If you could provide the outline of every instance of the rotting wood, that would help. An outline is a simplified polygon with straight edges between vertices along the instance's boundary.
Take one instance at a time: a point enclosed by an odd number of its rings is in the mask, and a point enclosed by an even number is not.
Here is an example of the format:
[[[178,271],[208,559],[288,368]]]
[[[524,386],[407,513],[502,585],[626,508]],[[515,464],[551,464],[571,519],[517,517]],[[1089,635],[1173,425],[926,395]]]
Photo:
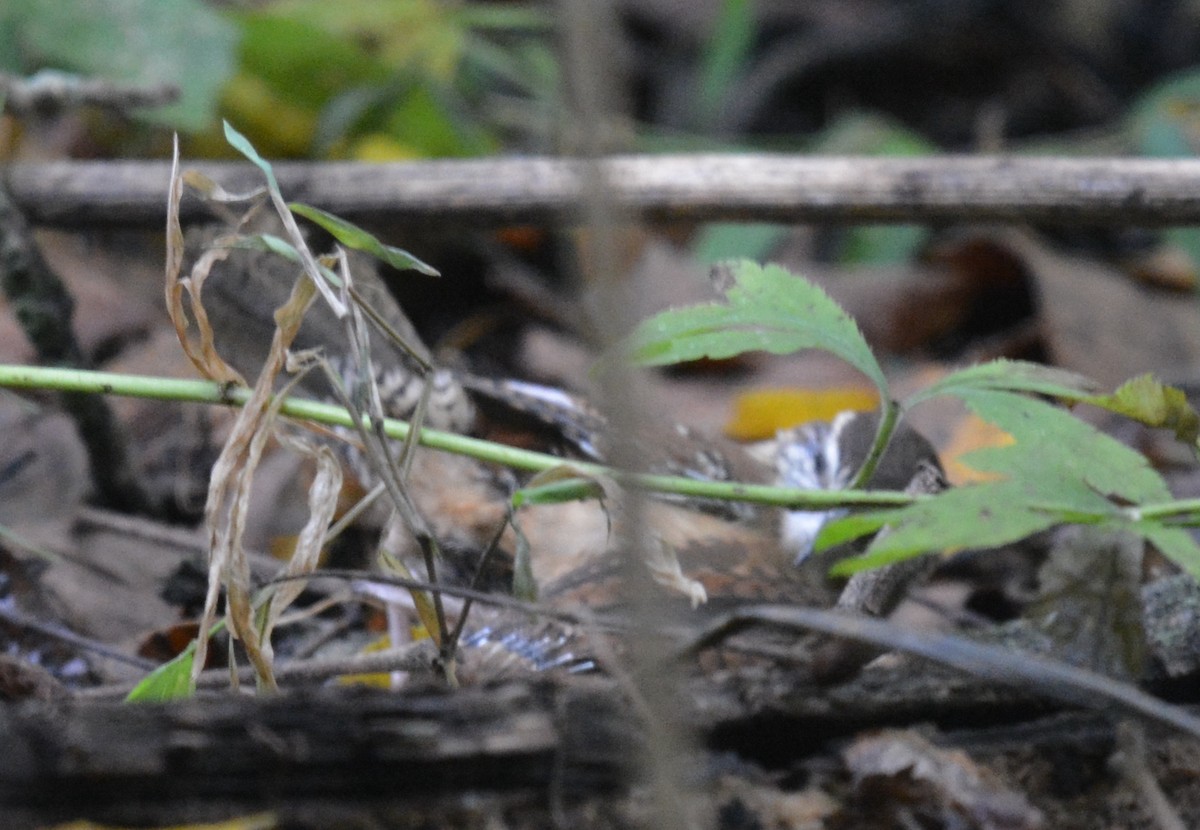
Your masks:
[[[1038,158],[1000,156],[939,156],[916,158],[818,157],[775,154],[616,156],[602,162],[618,207],[652,219],[806,222],[888,222],[993,221],[1026,223],[1154,226],[1200,222],[1200,159]],[[350,162],[280,163],[274,166],[284,194],[349,218],[375,217],[421,223],[490,225],[559,220],[577,208],[582,190],[579,162],[566,159],[530,157],[372,164]],[[4,172],[4,182],[19,206],[35,224],[81,227],[159,227],[164,220],[169,164],[155,161],[62,162],[14,164]],[[202,163],[190,165],[235,193],[262,185],[261,173],[250,164]],[[199,203],[185,199],[184,218],[201,216]]]
[[[589,683],[560,686],[544,681],[461,691],[417,690],[401,695],[343,689],[278,697],[207,697],[165,705],[76,702],[62,705],[0,706],[0,814],[7,829],[16,816],[33,826],[85,816],[106,822],[173,824],[267,809],[304,815],[314,808],[338,802],[364,810],[388,805],[451,804],[494,796],[517,796],[544,804],[551,793],[564,798],[610,793],[622,786],[631,738],[617,699],[606,686]]]
[[[401,694],[341,688],[268,697],[220,696],[154,706],[84,701],[0,706],[0,812],[6,828],[38,827],[83,817],[112,824],[175,824],[272,811],[284,827],[364,826],[364,816],[389,819],[382,826],[407,826],[421,817],[427,826],[484,826],[471,817],[511,810],[523,816],[508,826],[548,826],[551,813],[586,805],[593,826],[623,826],[621,822],[595,821],[595,812],[628,810],[634,747],[647,733],[612,681],[601,678],[541,679],[459,690],[413,689]],[[829,689],[813,685],[799,672],[768,664],[691,678],[682,688],[676,717],[695,726],[711,760],[732,755],[770,768],[824,757],[847,738],[871,727],[924,723],[941,725],[953,746],[953,732],[1003,726],[991,741],[1020,724],[1050,748],[1071,743],[1078,730],[1047,730],[1064,711],[1027,690],[983,681],[915,659],[902,658],[870,667],[851,683]],[[1078,713],[1073,717],[1103,740],[1113,729],[1112,713]]]

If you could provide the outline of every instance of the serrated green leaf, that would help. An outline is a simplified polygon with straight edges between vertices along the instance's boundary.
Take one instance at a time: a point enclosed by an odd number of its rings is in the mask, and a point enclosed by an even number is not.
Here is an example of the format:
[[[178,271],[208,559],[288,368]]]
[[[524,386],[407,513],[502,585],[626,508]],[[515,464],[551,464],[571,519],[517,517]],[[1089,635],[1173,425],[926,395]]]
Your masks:
[[[318,208],[301,203],[292,202],[287,205],[289,209],[321,226],[339,241],[346,246],[372,255],[394,268],[402,270],[413,269],[431,276],[441,276],[436,269],[404,250],[381,242],[373,235],[352,223]]]
[[[196,692],[192,677],[193,658],[195,651],[195,641],[169,661],[154,669],[133,688],[124,700],[128,702],[163,702],[190,697]]]
[[[763,266],[745,259],[726,264],[734,282],[725,290],[725,304],[710,303],[665,311],[643,322],[626,343],[626,352],[640,365],[666,365],[703,358],[722,359],[756,349],[781,354],[816,348],[834,353],[866,375],[879,388],[882,399],[888,399],[886,378],[855,322],[822,289],[776,265]]]
[[[959,395],[973,411],[983,419],[998,426],[1014,438],[1015,445],[979,449],[963,457],[965,463],[984,472],[993,472],[1020,483],[1033,501],[1065,505],[1081,511],[1102,510],[1110,507],[1170,499],[1169,489],[1161,476],[1152,469],[1144,456],[1060,408],[1040,400],[998,391],[980,389],[959,391]]]
[[[914,394],[903,403],[906,409],[931,398],[944,395],[958,395],[975,390],[994,390],[1045,395],[1071,401],[1085,400],[1098,391],[1097,385],[1085,376],[1066,370],[1030,362],[1001,359],[969,367],[953,373]]]
[[[1149,373],[1132,379],[1123,384],[1111,395],[1089,397],[1085,399],[1087,403],[1106,409],[1153,427],[1172,429],[1179,440],[1194,446],[1200,434],[1200,417],[1188,401],[1184,391],[1165,385]]]
[[[878,536],[865,554],[838,562],[831,571],[835,575],[848,575],[857,571],[881,566],[929,552],[992,547],[1013,542],[1050,527],[1059,522],[1057,517],[1044,511],[1034,509],[1026,502],[1019,483],[999,482],[963,487],[949,490],[929,500],[896,510],[886,511],[880,518],[889,525],[887,532]],[[831,523],[829,532],[832,539],[840,532],[836,526],[847,519]],[[827,541],[824,532],[819,541]]]
[[[903,508],[836,521],[819,538],[823,546],[876,522],[889,524],[888,532],[877,537],[865,555],[838,563],[833,572],[844,574],[897,561],[926,552],[999,546],[1063,522],[1079,521],[1146,534],[1156,526],[1135,521],[1127,507],[1171,498],[1166,484],[1141,455],[1056,406],[1034,398],[961,383],[954,390],[977,415],[1013,436],[1015,444],[977,450],[963,457],[963,462],[978,470],[999,475],[1001,480],[954,489]],[[1162,534],[1180,552],[1185,551],[1178,535]],[[838,527],[842,522],[858,522],[845,529]]]

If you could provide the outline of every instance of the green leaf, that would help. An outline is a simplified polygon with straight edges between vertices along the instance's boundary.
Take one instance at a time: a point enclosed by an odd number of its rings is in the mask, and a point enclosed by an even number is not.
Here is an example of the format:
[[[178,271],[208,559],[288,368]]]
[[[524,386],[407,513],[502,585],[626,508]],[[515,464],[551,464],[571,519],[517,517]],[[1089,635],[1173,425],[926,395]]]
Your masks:
[[[607,520],[611,521],[605,503],[605,498],[614,498],[619,487],[613,477],[585,471],[568,462],[541,471],[531,478],[527,485],[513,493],[509,510],[509,519],[516,537],[514,560],[513,593],[519,598],[535,602],[538,592],[538,586],[532,570],[531,549],[518,520],[518,510],[526,506],[559,504],[570,501],[595,498],[599,499]]]
[[[272,194],[282,201],[280,190],[271,164],[260,156],[257,151],[247,138],[235,129],[229,122],[225,120],[223,127],[226,139],[231,146],[260,168],[267,180],[269,188]]]
[[[513,568],[512,593],[515,598],[528,602],[537,602],[539,588],[532,569],[531,555],[531,546],[519,522],[515,509],[510,509],[508,518],[515,537]]]
[[[666,365],[704,358],[723,359],[754,350],[783,354],[816,347],[834,353],[866,375],[879,388],[882,399],[888,399],[886,378],[854,321],[822,289],[776,265],[761,266],[746,259],[725,264],[734,282],[725,290],[725,304],[711,303],[665,311],[643,322],[625,343],[625,353],[640,365]]]
[[[874,533],[889,522],[900,517],[896,510],[881,509],[849,514],[826,522],[822,527],[814,541],[814,551],[824,551],[851,542],[869,534]]]
[[[125,699],[126,702],[163,702],[185,698],[192,696],[195,690],[192,680],[193,659],[196,645],[194,640],[188,647],[169,661],[154,669],[134,687]]]
[[[241,71],[292,104],[315,110],[325,105],[331,96],[355,86],[384,82],[388,76],[387,64],[362,46],[361,42],[302,15],[282,13],[277,3],[270,7],[234,13],[244,32],[241,53]]]
[[[830,572],[840,576],[892,563],[928,552],[992,547],[1016,541],[1057,524],[1059,520],[1053,514],[1032,509],[1026,502],[1019,484],[1000,482],[951,489],[929,500],[905,508],[869,514],[876,524],[889,524],[887,532],[880,535],[864,555],[842,560]],[[834,545],[845,532],[838,526],[859,517],[848,517],[831,523],[817,538],[817,550]]]
[[[1038,399],[963,383],[954,390],[978,416],[1008,432],[1016,441],[1012,445],[975,450],[962,459],[968,466],[1002,477],[997,481],[957,488],[906,507],[872,515],[872,522],[889,524],[888,532],[879,535],[864,556],[840,562],[833,571],[842,575],[932,551],[992,547],[1016,541],[1038,531],[1065,522],[1089,523],[1148,535],[1148,523],[1139,523],[1128,507],[1170,499],[1168,487],[1143,456],[1058,407]],[[855,517],[859,525],[841,529],[836,521],[818,540],[824,546],[866,525],[863,518]],[[1180,537],[1168,533],[1165,538],[1182,551]]]
[[[1106,409],[1153,427],[1172,429],[1179,440],[1194,446],[1200,436],[1200,417],[1188,401],[1184,391],[1165,385],[1149,373],[1132,379],[1123,384],[1111,395],[1089,397],[1085,399],[1087,403]]]
[[[929,399],[943,395],[964,395],[976,390],[997,390],[1045,395],[1071,401],[1088,400],[1098,389],[1096,383],[1078,373],[1030,362],[999,359],[967,368],[953,373],[914,394],[904,402],[905,409]]]
[[[318,208],[301,203],[292,202],[287,206],[293,212],[310,220],[322,227],[341,243],[349,247],[372,255],[394,268],[402,270],[409,269],[417,270],[431,276],[441,276],[437,270],[409,253],[399,248],[383,244],[373,235],[352,223]]]
[[[1136,523],[1132,529],[1146,538],[1165,556],[1183,568],[1196,579],[1200,581],[1200,545],[1192,534],[1183,528],[1165,526],[1149,522]]]

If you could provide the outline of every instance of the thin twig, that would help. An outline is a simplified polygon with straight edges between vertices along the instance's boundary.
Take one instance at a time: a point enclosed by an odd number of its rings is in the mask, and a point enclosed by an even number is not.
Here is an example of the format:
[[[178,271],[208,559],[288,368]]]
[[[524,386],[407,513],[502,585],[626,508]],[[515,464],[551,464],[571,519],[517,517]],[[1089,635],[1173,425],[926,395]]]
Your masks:
[[[130,665],[142,670],[152,670],[156,665],[153,661],[121,651],[103,642],[76,633],[56,624],[44,622],[25,615],[6,603],[0,603],[0,618],[11,624],[112,660]]]
[[[1028,688],[1046,696],[1079,706],[1117,709],[1182,730],[1200,738],[1200,718],[1180,707],[1163,702],[1132,685],[1120,682],[1101,674],[1040,655],[973,641],[960,636],[906,629],[886,620],[799,607],[762,605],[739,610],[726,615],[706,626],[679,654],[689,657],[752,625],[768,625],[784,629],[814,631],[867,643],[928,659],[985,680]]]

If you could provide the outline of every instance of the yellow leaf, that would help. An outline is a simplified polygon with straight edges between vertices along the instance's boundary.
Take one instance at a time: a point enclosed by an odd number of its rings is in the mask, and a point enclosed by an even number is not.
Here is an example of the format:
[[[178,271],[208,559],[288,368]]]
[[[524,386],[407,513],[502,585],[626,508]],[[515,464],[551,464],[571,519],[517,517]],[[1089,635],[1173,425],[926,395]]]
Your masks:
[[[879,402],[877,392],[870,387],[846,386],[821,389],[779,388],[757,390],[739,395],[734,401],[734,414],[725,427],[725,434],[736,440],[749,441],[773,438],[778,431],[813,421],[830,420],[840,412],[847,410],[870,411],[878,408]]]

